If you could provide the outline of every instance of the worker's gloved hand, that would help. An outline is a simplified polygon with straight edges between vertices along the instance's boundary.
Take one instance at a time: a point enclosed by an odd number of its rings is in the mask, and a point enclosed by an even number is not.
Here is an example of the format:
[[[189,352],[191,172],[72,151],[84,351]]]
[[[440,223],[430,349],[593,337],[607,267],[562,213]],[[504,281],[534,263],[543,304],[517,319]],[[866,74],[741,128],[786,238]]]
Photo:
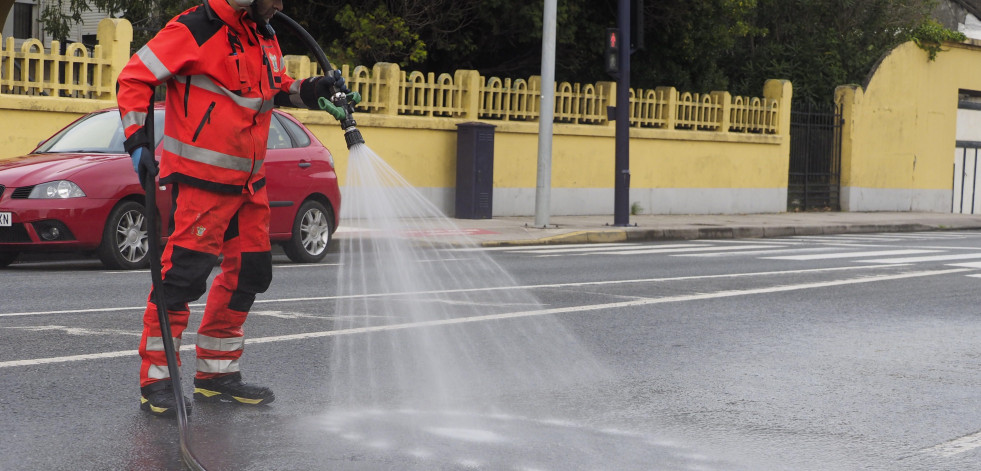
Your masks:
[[[145,182],[148,176],[155,177],[158,173],[158,167],[148,141],[145,131],[142,128],[127,139],[124,144],[126,151],[130,154],[134,169],[139,178],[141,186]]]
[[[334,93],[339,92],[346,94],[350,92],[346,85],[345,80],[340,70],[335,69],[330,71],[319,80],[317,84],[317,91],[318,97],[324,97],[330,99]]]
[[[151,150],[146,147],[138,147],[130,154],[133,162],[134,169],[139,177],[141,184],[145,182],[148,175],[155,178],[158,173],[158,167]]]
[[[308,108],[318,110],[322,108],[319,105],[319,100],[323,98],[329,101],[337,91],[347,94],[349,92],[344,79],[339,70],[331,70],[326,75],[313,77],[303,80],[300,85],[300,99]]]

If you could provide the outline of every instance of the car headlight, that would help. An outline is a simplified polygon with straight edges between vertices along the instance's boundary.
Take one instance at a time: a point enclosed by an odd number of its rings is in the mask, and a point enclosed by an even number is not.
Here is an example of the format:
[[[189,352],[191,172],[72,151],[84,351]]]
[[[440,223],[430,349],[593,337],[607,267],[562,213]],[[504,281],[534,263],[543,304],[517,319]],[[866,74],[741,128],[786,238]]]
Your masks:
[[[41,184],[35,186],[27,198],[32,199],[49,199],[85,197],[86,196],[79,186],[70,181],[64,180],[60,180]]]

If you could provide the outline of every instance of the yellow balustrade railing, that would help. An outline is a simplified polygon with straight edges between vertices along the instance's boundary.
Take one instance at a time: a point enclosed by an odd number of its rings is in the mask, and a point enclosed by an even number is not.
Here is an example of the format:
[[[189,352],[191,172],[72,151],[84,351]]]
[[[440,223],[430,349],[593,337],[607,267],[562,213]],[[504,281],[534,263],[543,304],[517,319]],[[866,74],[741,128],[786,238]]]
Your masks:
[[[401,76],[401,84],[399,96],[398,109],[399,114],[417,116],[452,117],[462,116],[464,110],[461,104],[461,97],[462,89],[454,83],[453,77],[445,73],[437,75],[433,73],[424,74],[418,71],[408,72],[402,71]]]
[[[484,77],[475,71],[464,70],[442,74],[402,71],[397,64],[379,63],[370,68],[362,66],[342,66],[341,71],[350,89],[361,93],[360,111],[374,114],[465,119],[469,120],[534,121],[540,117],[541,80],[538,76],[522,79]],[[27,39],[17,47],[14,38],[7,38],[0,49],[0,94],[42,95],[83,99],[111,99],[115,97],[115,78],[130,55],[131,28],[126,20],[108,19],[99,24],[98,44],[90,49],[79,43],[69,44],[62,55],[59,42],[53,41],[49,50],[37,39]],[[747,97],[731,96],[728,92],[694,93],[678,91],[671,87],[659,87],[652,90],[630,89],[630,125],[634,127],[673,130],[770,134],[778,134],[782,96]],[[615,82],[584,83],[558,82],[555,87],[554,121],[558,123],[589,125],[610,125],[608,109],[615,105]],[[295,79],[323,74],[318,65],[305,56],[286,56],[287,73]]]
[[[57,41],[52,41],[50,50],[46,50],[41,41],[34,39],[25,40],[18,48],[14,38],[8,36],[0,49],[0,93],[5,93],[35,96],[55,96],[93,99],[110,96],[115,88],[102,78],[113,73],[110,60],[103,57],[102,47],[98,45],[90,49],[80,43],[73,43],[66,46],[64,54],[51,51],[59,51],[62,45]]]
[[[774,99],[738,96],[733,98],[730,113],[730,130],[737,132],[760,133],[769,134],[776,133],[779,114],[779,102]]]
[[[479,110],[479,117],[483,119],[501,120],[505,121],[516,120],[534,120],[539,116],[540,100],[540,80],[537,76],[529,80],[520,79],[514,80],[495,77],[486,78],[480,77],[483,84],[480,89]]]

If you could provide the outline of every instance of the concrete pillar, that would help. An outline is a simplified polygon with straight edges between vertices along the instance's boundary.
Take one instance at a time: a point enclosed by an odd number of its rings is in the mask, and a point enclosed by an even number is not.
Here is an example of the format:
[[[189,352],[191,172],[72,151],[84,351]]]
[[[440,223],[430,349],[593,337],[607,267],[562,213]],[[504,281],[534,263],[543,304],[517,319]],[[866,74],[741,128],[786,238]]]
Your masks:
[[[483,84],[479,72],[475,70],[457,70],[454,74],[454,84],[456,85],[459,95],[459,104],[463,111],[460,118],[469,121],[474,121],[479,119],[480,107],[481,106],[480,99],[481,88]]]
[[[781,152],[781,162],[784,167],[781,174],[784,175],[783,186],[789,185],[790,151],[790,147],[791,139],[790,135],[791,121],[792,97],[792,85],[790,81],[786,80],[770,79],[765,82],[764,87],[764,96],[766,100],[776,100],[778,104],[777,124],[776,129],[778,135],[782,137]]]
[[[670,130],[674,130],[676,126],[677,114],[677,90],[673,87],[656,87],[655,90],[660,99],[665,100],[665,111],[664,116],[665,124],[664,129]]]
[[[730,93],[726,91],[713,91],[711,94],[713,102],[719,105],[718,111],[722,115],[717,117],[719,125],[719,129],[716,131],[725,133],[729,132],[731,121],[732,98]]]
[[[768,100],[776,100],[779,105],[779,109],[776,126],[777,134],[782,135],[786,137],[789,145],[789,139],[791,116],[792,94],[792,83],[788,80],[770,79],[765,82],[764,89],[764,97]]]
[[[97,43],[101,47],[102,57],[109,61],[108,73],[103,72],[101,86],[109,92],[100,94],[99,98],[115,100],[116,96],[116,80],[122,69],[131,57],[131,45],[133,37],[133,30],[129,20],[113,18],[106,18],[100,21],[97,31]]]
[[[378,91],[379,93],[378,102],[381,106],[379,114],[394,116],[398,115],[399,97],[401,81],[401,72],[400,68],[397,64],[391,63],[379,62],[374,65],[373,70],[373,75],[375,80],[378,84]]]
[[[843,85],[836,88],[835,93],[835,103],[842,107],[842,114],[843,124],[841,132],[841,157],[840,167],[841,211],[856,211],[858,207],[853,207],[848,196],[847,188],[855,185],[853,164],[856,154],[856,144],[855,127],[864,97],[864,90],[859,85]]]

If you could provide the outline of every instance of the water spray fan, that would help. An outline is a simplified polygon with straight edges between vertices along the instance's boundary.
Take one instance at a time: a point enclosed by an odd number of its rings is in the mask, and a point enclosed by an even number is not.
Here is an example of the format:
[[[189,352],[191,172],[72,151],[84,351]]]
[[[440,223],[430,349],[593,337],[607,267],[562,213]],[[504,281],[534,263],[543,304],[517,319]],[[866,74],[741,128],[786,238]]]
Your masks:
[[[365,144],[364,139],[357,127],[357,123],[353,117],[354,107],[362,100],[359,93],[340,90],[335,87],[333,95],[328,99],[324,97],[319,98],[318,103],[321,109],[326,111],[339,121],[345,136],[346,145],[350,149],[356,144]],[[331,65],[322,49],[313,37],[300,25],[282,12],[277,11],[274,17],[286,24],[296,35],[300,37],[313,54],[321,68],[325,73],[334,69]]]

